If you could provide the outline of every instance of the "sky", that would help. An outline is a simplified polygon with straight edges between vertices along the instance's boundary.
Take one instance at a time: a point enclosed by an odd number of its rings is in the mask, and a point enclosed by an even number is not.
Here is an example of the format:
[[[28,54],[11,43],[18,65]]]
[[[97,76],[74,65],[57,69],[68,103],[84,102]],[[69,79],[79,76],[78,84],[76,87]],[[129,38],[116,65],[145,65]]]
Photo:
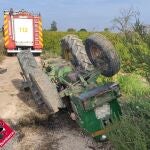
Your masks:
[[[140,16],[141,20],[145,25],[150,24],[150,0],[0,0],[0,27],[2,26],[3,22],[3,11],[12,8],[16,11],[23,9],[33,12],[38,13],[40,12],[42,16],[43,26],[43,28],[49,29],[52,21],[54,20],[57,22],[57,26],[59,30],[64,31],[68,29],[69,28],[74,28],[78,30],[82,28],[85,28],[90,31],[100,31],[104,29],[104,28],[108,28],[112,27],[112,21],[114,18],[119,16],[119,13],[121,9],[128,9],[132,7],[140,12]]]

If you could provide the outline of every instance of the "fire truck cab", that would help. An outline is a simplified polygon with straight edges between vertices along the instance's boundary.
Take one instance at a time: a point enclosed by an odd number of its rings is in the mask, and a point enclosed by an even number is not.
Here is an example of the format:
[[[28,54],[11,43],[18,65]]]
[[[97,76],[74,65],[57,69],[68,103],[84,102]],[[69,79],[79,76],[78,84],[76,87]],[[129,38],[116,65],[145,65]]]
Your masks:
[[[41,15],[36,13],[36,15],[29,12],[23,10],[16,12],[14,12],[11,8],[10,11],[4,11],[4,23],[3,27],[4,41],[4,46],[7,51],[7,53],[16,53],[20,52],[20,50],[30,49],[32,53],[41,53],[43,48],[43,44],[42,25]]]

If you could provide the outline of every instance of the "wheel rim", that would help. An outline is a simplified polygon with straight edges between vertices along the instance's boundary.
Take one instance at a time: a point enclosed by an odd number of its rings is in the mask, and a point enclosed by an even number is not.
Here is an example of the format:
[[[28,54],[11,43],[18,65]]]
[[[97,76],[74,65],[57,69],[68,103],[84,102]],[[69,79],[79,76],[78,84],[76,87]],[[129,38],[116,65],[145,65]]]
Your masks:
[[[95,64],[96,66],[103,70],[103,71],[108,70],[109,64],[108,60],[106,56],[100,48],[95,45],[92,45],[90,49],[90,53],[92,58],[92,60]]]
[[[95,45],[93,45],[90,50],[91,55],[93,60],[96,61],[96,59],[101,57],[102,53],[100,49],[99,51],[99,48]]]

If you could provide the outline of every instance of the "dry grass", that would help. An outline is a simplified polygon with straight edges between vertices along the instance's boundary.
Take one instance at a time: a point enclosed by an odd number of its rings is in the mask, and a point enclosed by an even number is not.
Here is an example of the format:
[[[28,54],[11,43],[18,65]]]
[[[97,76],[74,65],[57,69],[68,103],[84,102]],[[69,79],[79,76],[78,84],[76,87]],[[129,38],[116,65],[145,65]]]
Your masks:
[[[0,64],[4,58],[4,52],[3,39],[2,32],[0,32]]]

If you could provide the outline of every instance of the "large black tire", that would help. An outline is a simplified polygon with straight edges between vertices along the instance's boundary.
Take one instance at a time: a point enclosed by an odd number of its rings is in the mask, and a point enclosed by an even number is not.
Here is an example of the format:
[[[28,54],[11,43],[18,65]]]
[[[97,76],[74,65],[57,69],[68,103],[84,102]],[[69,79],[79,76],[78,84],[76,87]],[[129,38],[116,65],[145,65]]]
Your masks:
[[[64,37],[61,41],[62,53],[62,57],[67,60],[70,60],[72,64],[76,67],[79,67],[84,70],[91,70],[93,65],[91,63],[86,53],[85,47],[82,42],[82,40],[80,40],[77,36],[73,35],[68,35]]]
[[[61,103],[59,95],[56,88],[56,85],[50,81],[48,77],[42,70],[38,65],[32,53],[28,50],[24,50],[20,52],[17,55],[18,60],[21,68],[28,84],[28,86],[29,86],[33,96],[37,103],[42,103],[42,102],[46,104],[46,105],[49,109],[51,113],[53,113],[59,111],[59,109],[57,108],[61,107]]]
[[[100,69],[102,75],[107,76],[105,77],[110,77],[116,74],[120,69],[120,60],[116,52],[114,47],[109,40],[106,39],[103,35],[99,34],[93,34],[86,39],[85,44],[85,48],[88,56],[90,60],[95,67]]]

